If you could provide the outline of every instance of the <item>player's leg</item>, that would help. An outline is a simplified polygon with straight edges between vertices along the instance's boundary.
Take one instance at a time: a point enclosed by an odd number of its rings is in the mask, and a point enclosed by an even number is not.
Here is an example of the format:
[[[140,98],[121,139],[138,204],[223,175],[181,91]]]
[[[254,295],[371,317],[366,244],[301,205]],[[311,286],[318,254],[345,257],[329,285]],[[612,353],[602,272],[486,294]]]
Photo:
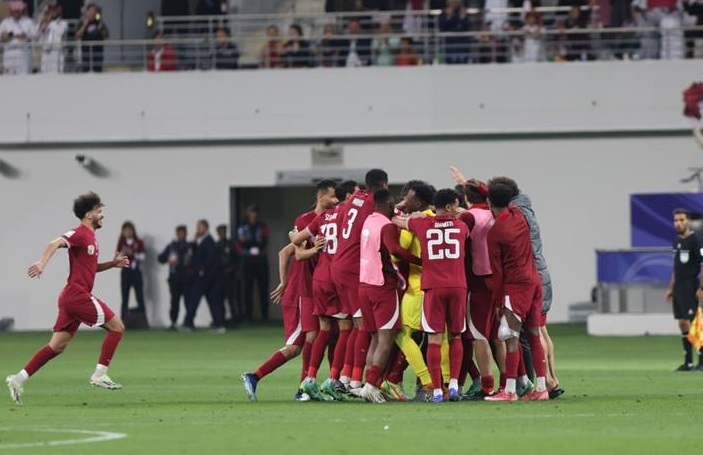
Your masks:
[[[431,390],[432,382],[428,367],[418,342],[413,337],[413,333],[421,331],[421,320],[424,294],[420,293],[416,295],[406,292],[401,303],[402,324],[403,324],[401,331],[396,336],[396,343],[404,354],[407,361],[410,366],[419,380],[422,388],[418,390],[416,396],[418,400],[424,400],[429,391],[431,396]]]
[[[518,399],[516,391],[520,352],[519,336],[522,326],[522,322],[519,316],[515,315],[511,309],[510,300],[507,295],[505,298],[506,303],[503,308],[503,312],[498,330],[498,338],[505,342],[506,349],[505,388],[498,394],[484,398],[488,401],[515,401]]]
[[[428,334],[427,353],[427,363],[432,381],[433,395],[433,401],[438,402],[443,402],[443,392],[442,361],[441,346],[446,328],[446,306],[441,294],[441,291],[436,289],[426,290],[424,297],[422,315],[422,326],[424,331]]]
[[[35,353],[28,363],[16,374],[7,376],[6,381],[13,402],[18,405],[22,404],[21,399],[24,383],[49,361],[63,352],[70,342],[80,322],[76,322],[64,328],[68,331],[60,331],[54,332],[48,344]]]
[[[540,285],[536,291],[532,307],[526,318],[524,331],[527,335],[532,354],[533,366],[535,371],[536,385],[535,390],[527,394],[522,398],[525,400],[549,400],[549,395],[546,382],[546,377],[547,365],[545,351],[544,351],[540,334],[540,326],[542,319],[541,309],[542,291]]]
[[[120,317],[114,314],[110,315],[111,311],[102,301],[97,301],[102,307],[105,316],[106,322],[100,326],[107,331],[104,338],[99,359],[94,372],[90,378],[90,385],[106,388],[112,390],[120,389],[122,386],[110,379],[107,373],[110,364],[117,348],[123,337],[125,328],[123,322]]]
[[[464,358],[463,353],[463,343],[461,335],[466,329],[466,320],[467,294],[465,289],[455,288],[446,290],[446,305],[447,309],[446,318],[447,330],[449,333],[449,356],[450,376],[448,389],[450,401],[458,401],[460,397],[458,382],[459,377]]]
[[[285,339],[285,346],[275,352],[264,362],[252,371],[244,373],[240,377],[246,392],[251,401],[257,401],[256,391],[259,381],[277,369],[291,359],[297,357],[301,352],[301,347],[304,342],[304,335],[302,331],[302,324],[300,316],[300,305],[295,303],[285,303],[281,305],[283,316]]]
[[[473,350],[475,354],[478,368],[480,375],[480,388],[469,394],[470,399],[482,400],[486,396],[492,394],[494,390],[495,380],[493,374],[493,359],[489,340],[492,333],[495,321],[495,312],[491,293],[487,286],[484,282],[475,282],[475,289],[471,290],[469,306],[469,325],[468,330],[473,340]]]

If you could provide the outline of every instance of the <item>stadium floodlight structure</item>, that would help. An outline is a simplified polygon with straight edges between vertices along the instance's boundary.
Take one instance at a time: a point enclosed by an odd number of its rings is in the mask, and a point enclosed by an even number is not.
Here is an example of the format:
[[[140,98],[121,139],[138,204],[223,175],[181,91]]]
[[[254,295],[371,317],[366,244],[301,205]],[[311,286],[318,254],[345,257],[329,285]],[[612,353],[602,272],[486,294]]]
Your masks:
[[[109,170],[98,162],[95,159],[83,154],[77,154],[75,157],[76,162],[83,168],[87,170],[91,174],[97,177],[105,178],[109,176],[110,174]]]

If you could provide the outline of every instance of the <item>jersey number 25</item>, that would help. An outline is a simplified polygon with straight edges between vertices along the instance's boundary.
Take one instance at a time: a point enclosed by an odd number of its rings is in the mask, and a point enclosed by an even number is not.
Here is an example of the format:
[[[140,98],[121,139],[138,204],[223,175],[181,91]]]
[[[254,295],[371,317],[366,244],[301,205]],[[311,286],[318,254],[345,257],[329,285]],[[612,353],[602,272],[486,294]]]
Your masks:
[[[458,259],[460,256],[460,244],[459,239],[451,237],[455,234],[460,234],[460,229],[454,228],[449,228],[444,230],[438,229],[431,229],[427,230],[427,237],[428,259],[432,260],[451,259]]]

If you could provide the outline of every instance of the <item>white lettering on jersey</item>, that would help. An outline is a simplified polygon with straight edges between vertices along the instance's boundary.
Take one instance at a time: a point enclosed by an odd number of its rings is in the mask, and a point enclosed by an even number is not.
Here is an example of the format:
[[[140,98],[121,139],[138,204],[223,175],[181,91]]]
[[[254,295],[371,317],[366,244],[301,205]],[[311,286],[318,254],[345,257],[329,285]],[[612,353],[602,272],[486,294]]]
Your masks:
[[[91,256],[95,254],[95,246],[93,245],[88,245],[87,250],[88,255],[92,255]]]

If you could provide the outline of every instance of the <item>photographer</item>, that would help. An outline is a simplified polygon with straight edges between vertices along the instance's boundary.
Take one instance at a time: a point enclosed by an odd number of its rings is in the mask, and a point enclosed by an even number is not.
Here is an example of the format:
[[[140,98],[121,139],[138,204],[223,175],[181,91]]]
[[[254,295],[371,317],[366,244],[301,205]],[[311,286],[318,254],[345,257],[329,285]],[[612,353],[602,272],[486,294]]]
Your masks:
[[[100,7],[92,3],[87,5],[80,25],[76,33],[76,38],[84,42],[98,42],[106,40],[110,34],[107,27],[102,20]],[[104,47],[101,45],[85,45],[81,46],[82,62],[82,68],[83,72],[103,72]]]
[[[32,20],[24,15],[25,9],[25,3],[21,1],[13,1],[9,3],[10,15],[0,22],[0,40],[3,44],[3,63],[4,73],[17,75],[22,74],[26,74],[30,72],[30,51],[28,42],[34,38],[35,30],[35,26]]]

